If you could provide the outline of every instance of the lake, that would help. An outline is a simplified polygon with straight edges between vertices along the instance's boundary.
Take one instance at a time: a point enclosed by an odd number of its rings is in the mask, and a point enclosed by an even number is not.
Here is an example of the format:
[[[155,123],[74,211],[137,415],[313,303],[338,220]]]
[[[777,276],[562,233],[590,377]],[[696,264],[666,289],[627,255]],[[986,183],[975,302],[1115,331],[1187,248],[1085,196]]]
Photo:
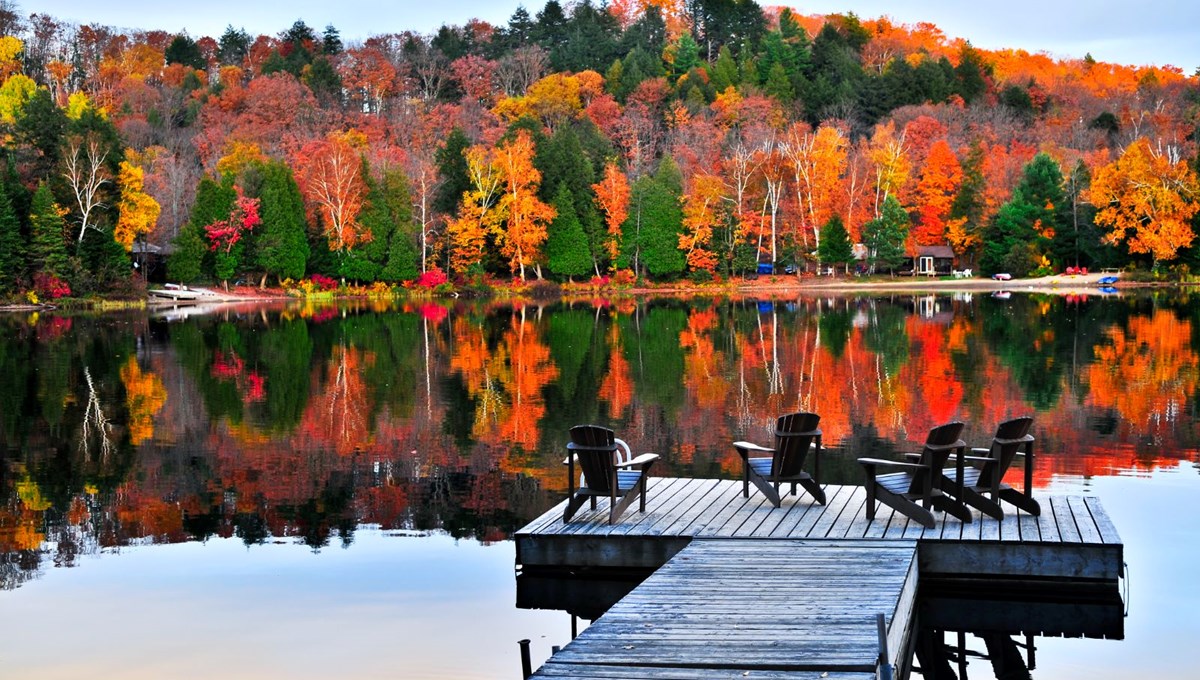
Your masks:
[[[1198,588],[1191,576],[1200,536],[1185,507],[1199,492],[1200,299],[1179,290],[1137,294],[797,296],[786,299],[618,298],[547,304],[446,302],[255,305],[99,315],[9,314],[0,316],[0,606],[0,662],[11,677],[232,678],[516,678],[521,674],[517,640],[531,638],[535,666],[570,637],[571,619],[563,612],[516,609],[512,532],[565,497],[564,444],[567,428],[585,421],[610,425],[637,450],[662,453],[661,475],[734,478],[741,473],[733,439],[766,441],[775,415],[796,409],[819,412],[829,454],[822,459],[823,481],[861,484],[857,456],[896,457],[935,424],[963,419],[968,442],[984,445],[1001,419],[1032,413],[1039,455],[1033,477],[1040,492],[1098,494],[1125,541],[1128,572],[1123,640],[1036,638],[1036,677],[1191,677],[1185,646],[1200,633]],[[974,659],[971,675],[994,677],[987,661]]]

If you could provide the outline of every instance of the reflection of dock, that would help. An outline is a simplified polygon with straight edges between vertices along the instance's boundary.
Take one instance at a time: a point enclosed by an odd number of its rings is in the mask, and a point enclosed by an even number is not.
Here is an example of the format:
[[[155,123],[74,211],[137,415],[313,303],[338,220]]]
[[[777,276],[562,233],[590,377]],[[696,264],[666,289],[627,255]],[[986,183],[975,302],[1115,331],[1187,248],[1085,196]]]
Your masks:
[[[787,496],[776,510],[757,492],[744,499],[740,481],[658,478],[651,480],[646,513],[628,512],[614,525],[608,525],[606,503],[563,524],[561,503],[515,534],[518,564],[524,575],[563,569],[661,569],[543,666],[537,677],[628,677],[610,674],[623,664],[637,677],[727,677],[731,671],[789,670],[811,678],[828,671],[830,677],[876,677],[861,664],[865,647],[845,657],[825,640],[829,621],[792,611],[788,625],[776,620],[776,608],[802,606],[805,598],[833,597],[837,605],[815,605],[832,617],[887,614],[889,656],[895,664],[911,646],[911,599],[905,605],[908,582],[927,577],[953,581],[980,579],[1014,585],[1054,583],[1056,588],[1083,587],[1114,591],[1122,573],[1123,545],[1096,498],[1043,496],[1041,517],[1011,509],[1003,520],[977,516],[969,525],[945,516],[930,530],[882,506],[874,522],[865,519],[865,489],[854,486],[825,486],[828,505],[816,505],[808,495]],[[899,565],[891,552],[906,550],[915,555],[912,574],[896,567],[902,586],[875,592],[873,584],[896,576],[878,574],[857,584],[848,579],[886,564]],[[812,589],[804,594],[786,592],[792,587]],[[856,641],[866,630],[846,634]],[[612,617],[628,608],[637,614]],[[776,622],[768,626],[753,625],[755,620]]]

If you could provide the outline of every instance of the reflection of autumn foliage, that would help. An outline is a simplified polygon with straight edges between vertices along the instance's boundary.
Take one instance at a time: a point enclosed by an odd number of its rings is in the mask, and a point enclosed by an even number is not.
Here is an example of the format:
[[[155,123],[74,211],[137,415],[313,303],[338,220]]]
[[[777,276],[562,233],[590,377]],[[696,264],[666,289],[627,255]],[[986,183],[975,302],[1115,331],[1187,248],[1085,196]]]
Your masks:
[[[1195,394],[1200,374],[1200,362],[1191,344],[1193,333],[1192,324],[1168,310],[1156,310],[1149,316],[1138,316],[1130,319],[1127,327],[1110,329],[1104,342],[1096,347],[1096,360],[1087,368],[1088,404],[1114,410],[1120,417],[1122,430],[1148,435],[1158,440],[1179,421],[1190,397]]]
[[[367,420],[372,408],[369,399],[370,393],[363,373],[374,361],[374,357],[354,347],[342,345],[333,349],[333,355],[325,366],[325,382],[317,392],[318,396],[309,403],[300,428],[310,442],[334,451],[341,455],[349,455],[369,447],[373,439]]]
[[[222,352],[218,350],[215,354],[211,369],[211,375],[219,381],[228,382],[234,382],[243,396],[244,404],[260,402],[266,397],[265,384],[265,378],[255,370],[247,371],[243,359],[233,352]]]
[[[120,376],[126,391],[126,402],[129,414],[128,427],[132,444],[136,446],[152,438],[154,431],[154,418],[166,403],[167,393],[160,378],[151,372],[143,373],[135,358],[131,355],[128,360],[120,369]]]
[[[451,368],[462,377],[476,407],[472,436],[478,440],[489,441],[497,437],[510,444],[520,446],[529,452],[536,449],[539,436],[538,425],[546,410],[541,390],[557,377],[558,373],[550,358],[549,348],[539,338],[536,324],[526,320],[523,310],[513,315],[512,323],[495,349],[488,347],[481,327],[458,320],[453,323],[456,350],[451,360]]]
[[[620,334],[616,323],[611,323],[608,341],[608,368],[599,390],[599,398],[609,404],[609,412],[613,418],[621,418],[625,416],[626,410],[633,401],[633,384],[629,365],[619,340]]]

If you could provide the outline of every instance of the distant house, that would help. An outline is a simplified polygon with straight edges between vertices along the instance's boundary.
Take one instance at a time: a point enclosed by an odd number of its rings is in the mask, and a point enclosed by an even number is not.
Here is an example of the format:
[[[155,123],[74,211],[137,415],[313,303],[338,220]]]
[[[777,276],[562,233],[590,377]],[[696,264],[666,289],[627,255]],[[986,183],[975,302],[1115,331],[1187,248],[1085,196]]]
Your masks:
[[[917,250],[915,272],[920,275],[948,275],[952,273],[955,256],[953,250],[948,246],[943,245],[939,246],[919,246]]]

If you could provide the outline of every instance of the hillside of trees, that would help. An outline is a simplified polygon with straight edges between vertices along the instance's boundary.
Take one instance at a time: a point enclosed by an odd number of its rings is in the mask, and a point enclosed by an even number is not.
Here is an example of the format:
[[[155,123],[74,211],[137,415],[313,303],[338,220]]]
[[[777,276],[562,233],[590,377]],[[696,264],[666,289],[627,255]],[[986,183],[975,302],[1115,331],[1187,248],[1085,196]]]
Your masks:
[[[1193,240],[1200,203],[1196,135],[1200,114],[1200,79],[1173,68],[1132,67],[1011,50],[983,51],[926,23],[911,26],[845,15],[807,16],[745,0],[615,0],[605,4],[550,1],[534,12],[518,6],[505,26],[473,21],[423,35],[397,28],[357,42],[345,41],[333,25],[318,30],[299,20],[275,36],[252,35],[231,25],[218,37],[72,24],[0,2],[0,296],[119,292],[151,253],[165,254],[169,280],[274,283],[312,278],[369,284],[489,282],[506,279],[712,280],[751,272],[761,262],[849,266],[859,243],[860,266],[885,271],[904,266],[921,246],[950,245],[961,268],[1022,275],[1074,266],[1193,270],[1200,261]]]

